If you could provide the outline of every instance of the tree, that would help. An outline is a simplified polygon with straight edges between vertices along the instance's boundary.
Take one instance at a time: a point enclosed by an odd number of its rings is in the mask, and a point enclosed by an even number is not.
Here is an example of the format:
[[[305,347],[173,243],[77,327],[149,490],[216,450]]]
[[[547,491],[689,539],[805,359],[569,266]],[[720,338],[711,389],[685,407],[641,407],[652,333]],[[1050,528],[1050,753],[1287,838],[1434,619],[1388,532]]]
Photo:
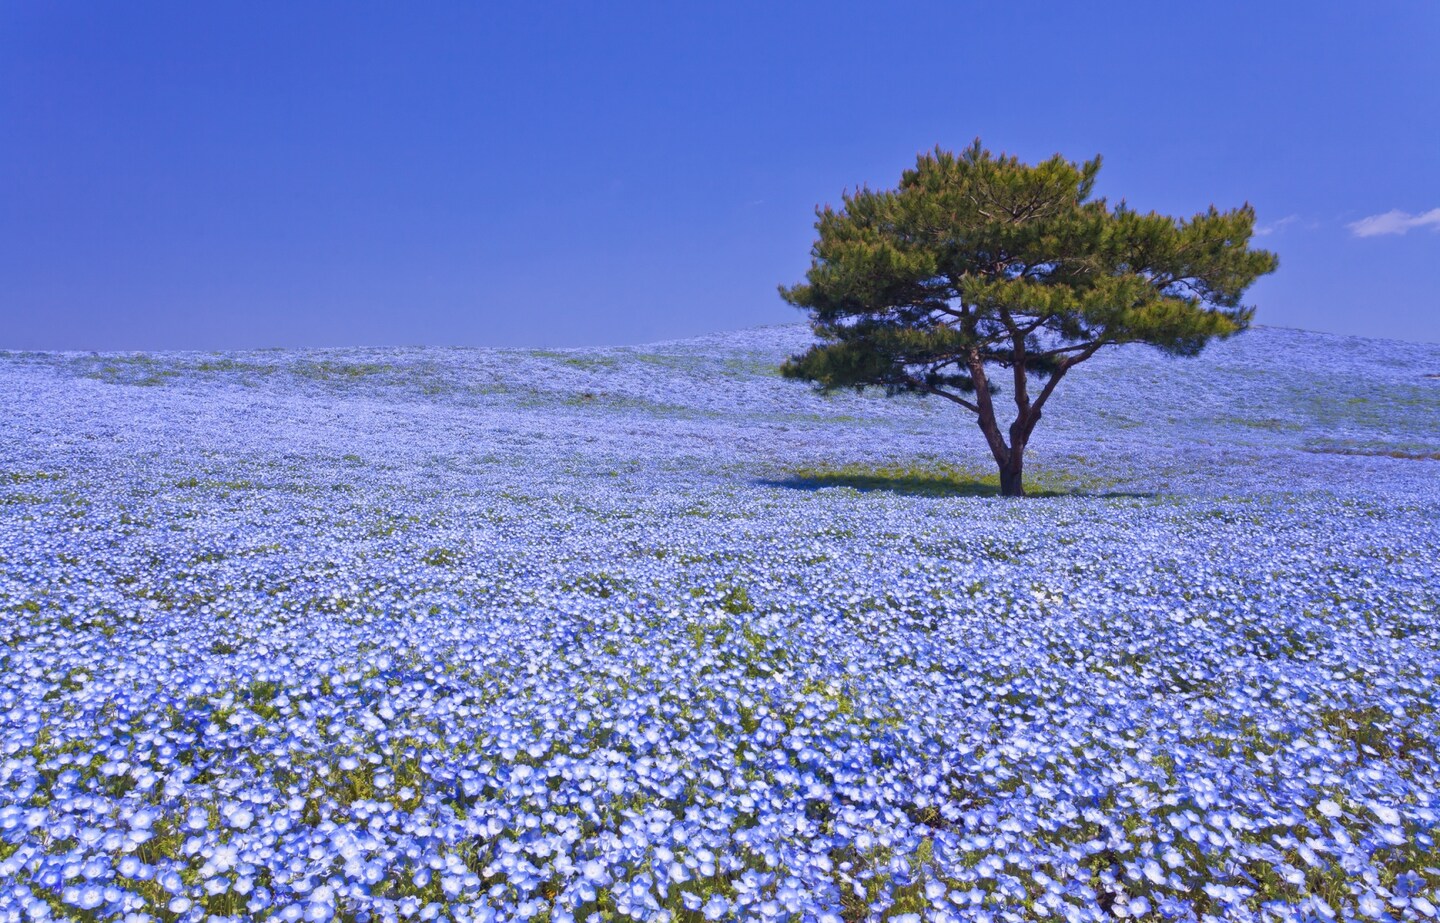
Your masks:
[[[1022,496],[1024,454],[1047,401],[1068,371],[1106,347],[1139,342],[1178,356],[1196,356],[1207,342],[1245,330],[1254,312],[1239,301],[1250,284],[1279,265],[1273,253],[1248,248],[1256,217],[1249,204],[1223,213],[1212,207],[1188,220],[1134,211],[1122,201],[1114,207],[1091,195],[1101,158],[1077,164],[1058,156],[1032,166],[1004,154],[994,156],[977,140],[959,156],[940,150],[921,155],[894,190],[845,192],[842,209],[818,208],[812,263],[804,283],[779,290],[786,301],[807,311],[819,343],[784,364],[785,376],[814,382],[823,392],[848,387],[940,396],[974,415],[1000,471],[1001,494]],[[989,369],[1008,370],[1016,414],[1005,435],[997,419],[998,384]]]

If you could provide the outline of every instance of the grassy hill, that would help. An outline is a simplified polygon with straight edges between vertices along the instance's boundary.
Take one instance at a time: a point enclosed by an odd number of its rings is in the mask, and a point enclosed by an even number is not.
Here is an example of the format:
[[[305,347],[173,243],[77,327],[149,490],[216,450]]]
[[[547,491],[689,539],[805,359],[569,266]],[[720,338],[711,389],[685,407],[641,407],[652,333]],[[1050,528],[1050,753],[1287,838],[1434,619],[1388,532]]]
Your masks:
[[[0,353],[0,912],[176,919],[237,918],[676,919],[1206,919],[1419,918],[1439,904],[1440,717],[1440,347],[1260,328],[1189,361],[1118,349],[1083,366],[1060,388],[1033,442],[1035,499],[1000,501],[977,427],[949,405],[868,394],[820,397],[774,371],[808,333],[781,326],[634,348],[563,350],[382,349],[142,355]]]

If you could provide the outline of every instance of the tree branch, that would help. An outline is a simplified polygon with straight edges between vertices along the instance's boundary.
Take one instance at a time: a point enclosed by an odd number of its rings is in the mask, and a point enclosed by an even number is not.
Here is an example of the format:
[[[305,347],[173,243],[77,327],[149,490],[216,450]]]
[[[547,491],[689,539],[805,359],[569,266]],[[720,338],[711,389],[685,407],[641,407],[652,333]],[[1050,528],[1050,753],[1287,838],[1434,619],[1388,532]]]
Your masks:
[[[923,389],[930,393],[943,397],[947,400],[951,400],[972,413],[978,413],[982,410],[959,395],[953,395],[945,390],[940,390],[939,387],[933,387],[928,384],[922,384]]]
[[[1046,383],[1040,394],[1032,406],[1035,418],[1038,419],[1040,409],[1054,390],[1060,380],[1070,368],[1094,355],[1108,341],[1101,339],[1085,345],[1083,352],[1069,358],[1060,364]]]
[[[1031,358],[1048,358],[1070,352],[1080,352],[1091,348],[1093,344],[1089,343],[1080,344],[1063,347],[1059,347],[1039,353],[1033,354]]]
[[[1006,329],[1010,332],[1012,342],[1013,398],[1017,408],[1019,421],[1027,422],[1031,409],[1028,393],[1028,374],[1025,344],[1025,334],[1015,322],[1008,309],[1002,307],[999,312]]]
[[[1008,463],[1010,456],[1009,446],[1007,446],[997,424],[987,378],[984,367],[984,360],[977,349],[971,349],[967,362],[976,391],[977,414],[980,425],[997,463],[1003,466]]]
[[[960,397],[937,387],[926,384],[910,375],[906,380],[917,390],[939,396],[951,401],[977,414],[980,412],[979,407],[975,404]]]

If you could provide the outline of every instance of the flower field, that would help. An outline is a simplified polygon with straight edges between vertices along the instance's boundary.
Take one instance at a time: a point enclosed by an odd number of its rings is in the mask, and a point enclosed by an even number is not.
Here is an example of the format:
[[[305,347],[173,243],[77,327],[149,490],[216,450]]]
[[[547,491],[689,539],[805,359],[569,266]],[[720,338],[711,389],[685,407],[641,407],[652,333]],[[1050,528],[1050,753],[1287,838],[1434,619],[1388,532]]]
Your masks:
[[[0,920],[186,920],[1424,920],[1440,916],[1440,347],[1261,328],[1181,362],[1139,349],[1096,357],[1063,383],[1035,435],[1030,500],[998,501],[980,431],[953,406],[867,394],[822,398],[774,371],[809,338],[803,327],[776,327],[636,348],[551,351],[432,349],[136,354],[0,354]]]

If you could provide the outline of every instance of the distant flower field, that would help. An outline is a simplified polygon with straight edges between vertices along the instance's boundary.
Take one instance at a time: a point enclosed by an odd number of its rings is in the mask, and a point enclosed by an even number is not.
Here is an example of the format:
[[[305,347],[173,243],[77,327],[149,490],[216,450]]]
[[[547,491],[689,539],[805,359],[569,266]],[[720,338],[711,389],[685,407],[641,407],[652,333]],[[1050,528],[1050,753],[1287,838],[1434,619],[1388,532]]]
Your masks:
[[[0,919],[199,920],[1419,920],[1440,917],[1440,379],[1440,348],[1261,328],[1185,363],[1139,351],[1098,358],[1067,379],[1035,435],[1033,499],[998,501],[978,429],[953,407],[868,394],[821,398],[774,372],[808,334],[787,326],[639,348],[561,351],[423,349],[135,355],[0,354]]]

